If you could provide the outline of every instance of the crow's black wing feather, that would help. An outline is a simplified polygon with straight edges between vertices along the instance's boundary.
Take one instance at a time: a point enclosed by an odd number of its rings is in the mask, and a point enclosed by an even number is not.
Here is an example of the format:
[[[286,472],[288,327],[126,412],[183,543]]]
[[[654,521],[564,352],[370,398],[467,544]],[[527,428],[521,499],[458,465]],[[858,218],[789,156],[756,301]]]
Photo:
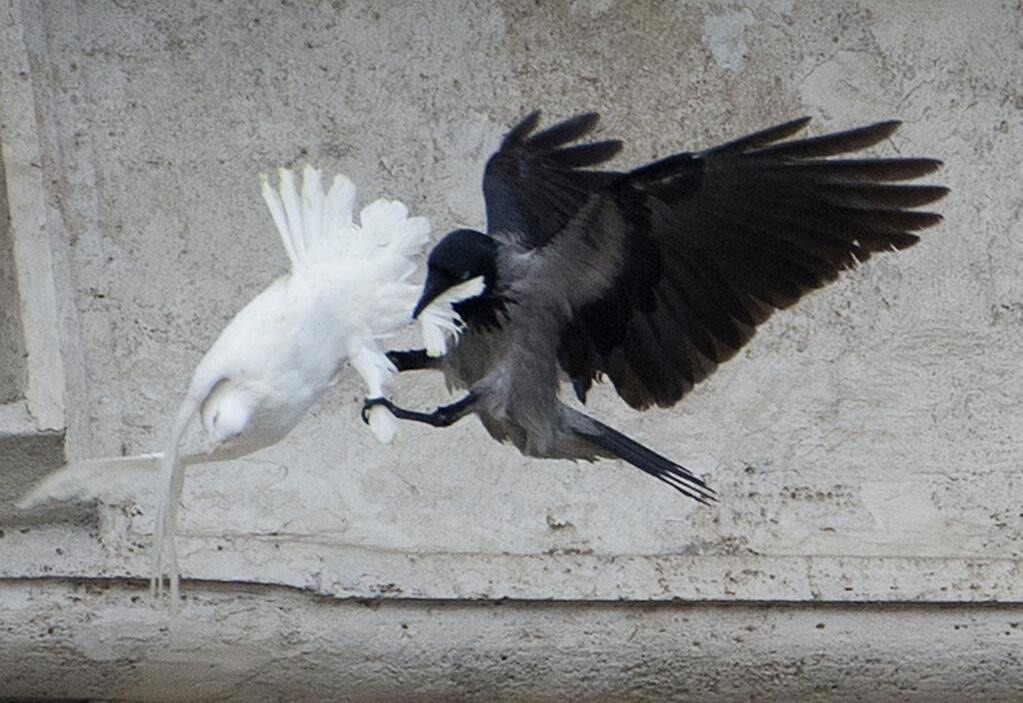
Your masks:
[[[513,234],[520,243],[528,247],[541,247],[561,233],[585,205],[590,195],[605,188],[618,174],[582,170],[602,163],[613,157],[621,149],[621,141],[609,140],[577,145],[572,144],[592,131],[599,118],[595,112],[578,115],[534,134],[539,121],[539,112],[534,112],[513,128],[505,137],[499,150],[489,159],[484,174],[483,189],[486,205],[488,234]]]
[[[559,360],[583,400],[592,380],[606,372],[623,399],[634,407],[670,406],[741,348],[774,310],[788,306],[876,252],[906,248],[918,240],[914,232],[939,222],[941,215],[912,209],[940,199],[948,191],[938,186],[897,184],[936,171],[941,162],[930,159],[827,159],[871,146],[890,136],[899,124],[891,121],[818,137],[781,142],[807,124],[806,118],[782,124],[702,152],[677,154],[594,185],[614,199],[628,228],[624,266],[607,294],[577,310],[562,338]],[[574,204],[572,188],[559,185],[545,195],[543,177],[524,189],[521,201],[539,203],[546,197]],[[539,244],[565,224],[557,217],[531,225],[532,235]]]

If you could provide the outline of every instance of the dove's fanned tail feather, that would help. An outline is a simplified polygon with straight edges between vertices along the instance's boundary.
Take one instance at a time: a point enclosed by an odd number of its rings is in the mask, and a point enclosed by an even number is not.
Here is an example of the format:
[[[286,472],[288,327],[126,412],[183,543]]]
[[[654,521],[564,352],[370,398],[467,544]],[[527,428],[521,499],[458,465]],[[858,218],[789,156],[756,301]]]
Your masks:
[[[319,171],[307,166],[303,172],[303,179],[301,205],[303,238],[307,252],[314,255],[318,253],[323,247],[323,222],[325,211],[324,204],[325,200]]]
[[[405,280],[414,270],[414,257],[420,254],[428,242],[431,230],[428,220],[422,217],[409,217],[407,208],[399,201],[380,199],[362,208],[359,225],[354,223],[355,186],[348,178],[340,174],[335,177],[327,194],[323,193],[320,171],[306,165],[303,171],[300,196],[293,171],[280,168],[278,188],[274,191],[265,175],[261,176],[263,196],[294,270],[334,257],[372,262],[379,281]]]
[[[431,229],[428,220],[422,217],[409,217],[407,207],[399,201],[379,199],[363,208],[360,214],[360,223],[361,231],[368,254],[401,260],[409,260],[418,255],[428,242]]]
[[[280,179],[279,190],[287,220],[288,228],[288,234],[296,254],[297,264],[304,265],[310,263],[303,228],[301,202],[296,186],[293,172],[286,169],[279,169],[279,175]]]
[[[356,198],[356,188],[350,179],[338,173],[334,178],[324,202],[323,221],[321,226],[322,246],[327,255],[339,255],[343,248],[342,244],[348,232],[353,228],[353,217]]]
[[[298,266],[298,257],[293,243],[286,216],[280,199],[270,185],[268,177],[264,174],[260,174],[262,194],[278,232],[285,250],[293,267]]]

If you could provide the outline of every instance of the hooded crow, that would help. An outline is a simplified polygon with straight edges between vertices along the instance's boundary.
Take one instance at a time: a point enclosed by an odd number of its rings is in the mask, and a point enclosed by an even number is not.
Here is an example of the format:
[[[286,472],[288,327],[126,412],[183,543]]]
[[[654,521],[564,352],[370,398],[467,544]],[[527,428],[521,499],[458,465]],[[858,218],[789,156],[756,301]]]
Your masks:
[[[483,183],[488,232],[461,229],[448,233],[429,254],[427,279],[414,316],[450,288],[482,276],[482,294],[454,305],[467,327],[456,346],[438,360],[419,350],[390,352],[389,357],[399,370],[439,368],[451,386],[469,390],[461,400],[428,413],[406,410],[383,398],[367,399],[365,409],[384,404],[398,417],[444,427],[474,412],[492,437],[534,457],[575,459],[620,458],[702,503],[713,500],[713,491],[687,469],[559,400],[560,380],[566,376],[583,404],[592,383],[606,374],[620,397],[634,409],[672,406],[748,342],[760,323],[878,252],[904,249],[919,241],[914,232],[939,223],[941,215],[913,209],[944,197],[946,187],[900,183],[937,171],[942,162],[924,158],[843,158],[892,136],[900,122],[889,121],[822,136],[789,140],[810,118],[790,121],[700,152],[682,152],[626,172],[594,170],[620,151],[620,140],[576,143],[596,126],[598,114],[584,113],[538,132],[539,113],[535,111],[513,128],[486,165]]]

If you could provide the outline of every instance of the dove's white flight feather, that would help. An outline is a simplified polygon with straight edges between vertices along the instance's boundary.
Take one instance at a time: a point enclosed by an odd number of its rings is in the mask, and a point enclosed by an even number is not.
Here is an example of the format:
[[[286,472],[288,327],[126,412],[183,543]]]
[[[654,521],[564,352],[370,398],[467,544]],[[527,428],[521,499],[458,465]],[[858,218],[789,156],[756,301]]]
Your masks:
[[[369,397],[383,397],[396,371],[378,342],[409,322],[421,287],[406,282],[415,269],[414,259],[429,241],[430,225],[424,217],[410,217],[401,202],[378,200],[362,209],[358,226],[353,220],[356,191],[351,181],[339,174],[324,197],[319,172],[306,166],[300,195],[291,171],[280,169],[279,196],[262,176],[262,192],[291,263],[291,271],[277,279],[236,314],[197,366],[179,409],[164,453],[87,461],[65,467],[44,479],[18,505],[26,508],[49,499],[86,498],[98,496],[104,478],[159,465],[163,491],[154,528],[153,588],[162,593],[165,576],[173,601],[178,595],[178,570],[174,533],[186,465],[235,459],[278,442],[288,434],[349,361],[366,383]],[[442,354],[448,338],[459,331],[460,323],[451,305],[462,297],[438,301],[422,318],[422,332],[431,354]],[[209,443],[207,453],[178,454],[181,439],[194,415],[199,415]],[[372,407],[369,418],[372,431],[382,442],[391,440],[396,423],[385,407]],[[464,296],[478,294],[479,280]]]

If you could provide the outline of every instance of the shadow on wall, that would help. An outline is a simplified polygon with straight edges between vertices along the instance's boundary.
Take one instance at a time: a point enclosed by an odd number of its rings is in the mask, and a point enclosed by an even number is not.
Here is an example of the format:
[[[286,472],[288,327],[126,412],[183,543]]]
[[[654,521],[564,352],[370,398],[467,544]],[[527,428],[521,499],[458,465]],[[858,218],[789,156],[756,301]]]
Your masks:
[[[0,404],[10,403],[24,398],[27,372],[26,355],[20,317],[20,304],[14,260],[11,222],[4,169],[0,167]],[[0,164],[4,163],[2,150],[0,146]]]

